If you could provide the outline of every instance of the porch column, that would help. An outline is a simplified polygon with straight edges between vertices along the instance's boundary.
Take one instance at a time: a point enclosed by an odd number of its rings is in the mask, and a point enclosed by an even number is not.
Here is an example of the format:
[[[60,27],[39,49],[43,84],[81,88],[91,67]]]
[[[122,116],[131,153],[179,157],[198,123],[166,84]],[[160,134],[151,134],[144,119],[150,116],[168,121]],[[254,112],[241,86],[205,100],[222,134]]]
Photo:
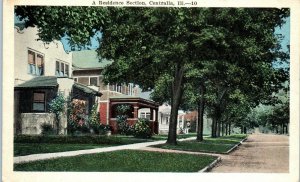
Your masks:
[[[156,108],[155,111],[155,124],[156,128],[155,129],[155,133],[158,134],[159,133],[159,129],[158,116],[158,108]]]
[[[134,105],[134,118],[136,118],[137,120],[138,116],[138,109],[139,109],[138,105]]]
[[[158,122],[158,109],[155,109],[155,121]]]
[[[150,121],[153,121],[153,108],[150,108]]]

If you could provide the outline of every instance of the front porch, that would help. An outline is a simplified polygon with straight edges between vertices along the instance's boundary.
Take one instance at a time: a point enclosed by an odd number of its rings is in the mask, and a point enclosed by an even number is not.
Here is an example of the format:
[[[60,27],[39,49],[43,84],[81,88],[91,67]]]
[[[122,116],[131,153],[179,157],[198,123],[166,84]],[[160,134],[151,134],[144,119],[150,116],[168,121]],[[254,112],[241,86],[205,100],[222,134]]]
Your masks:
[[[158,134],[158,110],[159,104],[153,101],[144,99],[139,97],[133,97],[127,96],[129,97],[114,97],[110,98],[109,107],[109,124],[112,128],[112,133],[114,134],[118,133],[117,120],[117,116],[116,107],[119,105],[124,105],[122,104],[131,105],[130,110],[127,115],[128,116],[127,121],[128,124],[132,126],[133,125],[138,121],[138,113],[139,109],[143,109],[146,108],[150,109],[150,126],[152,133],[157,134]]]

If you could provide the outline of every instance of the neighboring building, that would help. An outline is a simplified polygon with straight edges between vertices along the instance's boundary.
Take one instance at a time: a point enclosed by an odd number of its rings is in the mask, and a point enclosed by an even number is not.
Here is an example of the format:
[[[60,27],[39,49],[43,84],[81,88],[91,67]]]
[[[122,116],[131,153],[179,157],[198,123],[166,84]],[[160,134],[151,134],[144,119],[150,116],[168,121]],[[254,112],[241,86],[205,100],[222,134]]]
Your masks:
[[[143,108],[149,108],[149,112],[148,117],[151,121],[151,128],[154,133],[158,133],[158,126],[157,122],[158,112],[158,105],[154,102],[148,99],[145,99],[138,97],[139,91],[140,89],[136,86],[132,84],[122,84],[118,83],[105,85],[103,82],[103,77],[102,72],[105,66],[111,64],[111,61],[104,59],[99,59],[97,53],[93,50],[85,50],[73,52],[73,70],[72,74],[75,81],[88,86],[92,86],[99,90],[103,95],[98,99],[100,116],[101,123],[111,125],[113,130],[113,134],[117,132],[116,117],[116,107],[121,104],[127,104],[131,105],[131,110],[128,115],[129,115],[128,122],[133,125],[137,120],[137,118],[141,115],[140,110]]]
[[[170,117],[171,113],[171,106],[167,104],[164,104],[160,106],[159,107],[158,115],[159,119],[158,118],[159,126],[159,133],[162,134],[167,134],[169,130]],[[185,124],[184,115],[185,113],[181,110],[178,111],[177,122],[177,133],[182,133],[180,132],[184,131],[185,127],[184,122]]]
[[[62,43],[58,41],[54,41],[48,44],[38,40],[37,29],[31,27],[21,30],[19,26],[15,26],[15,35],[14,39],[15,43],[14,64],[15,89],[14,94],[14,126],[15,134],[41,134],[41,125],[44,123],[52,124],[55,128],[55,119],[53,114],[49,113],[49,103],[57,96],[58,92],[62,93],[65,97],[69,97],[72,99],[77,99],[86,100],[91,106],[96,98],[102,94],[82,84],[75,83],[71,77],[72,53],[66,53],[63,48]],[[67,116],[63,115],[59,132],[62,134],[66,134],[67,130]]]
[[[186,112],[185,116],[184,114],[184,119],[186,124],[189,123],[190,127],[189,125],[189,130],[192,132],[196,132],[197,130],[197,126],[198,112],[196,111],[188,111],[190,112]],[[211,133],[211,126],[212,122],[210,118],[209,118],[205,115],[204,114],[204,118],[203,125],[204,125],[203,130],[203,134],[208,135],[212,134]]]

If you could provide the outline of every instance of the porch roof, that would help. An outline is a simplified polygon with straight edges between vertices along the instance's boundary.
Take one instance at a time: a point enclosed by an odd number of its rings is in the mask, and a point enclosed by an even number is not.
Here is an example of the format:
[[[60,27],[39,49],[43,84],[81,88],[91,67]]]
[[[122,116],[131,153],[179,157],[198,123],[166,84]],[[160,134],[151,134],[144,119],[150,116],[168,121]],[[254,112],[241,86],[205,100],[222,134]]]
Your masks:
[[[149,108],[158,109],[159,105],[159,104],[151,100],[145,99],[139,97],[131,96],[127,96],[123,95],[125,96],[118,96],[110,97],[110,101],[111,105],[118,104],[132,104],[141,107],[145,107]]]
[[[24,89],[41,88],[52,88],[59,87],[58,81],[56,76],[38,76],[40,77],[36,77],[21,84],[15,86],[15,89]],[[98,91],[91,88],[82,84],[74,82],[73,84],[73,88],[74,87],[84,92],[84,93],[91,94],[96,96],[100,96],[103,94]]]
[[[15,86],[15,89],[35,88],[51,88],[58,87],[57,77],[53,76],[38,76],[40,77],[36,77],[21,84]]]
[[[88,94],[93,94],[91,95],[100,96],[98,97],[102,96],[102,93],[95,90],[89,87],[79,83],[75,82],[73,85],[73,87],[74,87]]]

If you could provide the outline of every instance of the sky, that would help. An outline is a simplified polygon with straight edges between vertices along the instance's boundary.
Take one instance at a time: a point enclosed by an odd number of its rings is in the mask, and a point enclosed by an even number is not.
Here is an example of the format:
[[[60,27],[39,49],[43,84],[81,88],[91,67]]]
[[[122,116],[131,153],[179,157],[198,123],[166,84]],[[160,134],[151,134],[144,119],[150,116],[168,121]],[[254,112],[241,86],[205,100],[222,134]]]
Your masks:
[[[288,50],[287,45],[290,45],[290,17],[289,17],[286,19],[286,23],[280,28],[280,27],[275,28],[275,34],[282,34],[284,37],[281,43],[282,49],[286,51]]]

